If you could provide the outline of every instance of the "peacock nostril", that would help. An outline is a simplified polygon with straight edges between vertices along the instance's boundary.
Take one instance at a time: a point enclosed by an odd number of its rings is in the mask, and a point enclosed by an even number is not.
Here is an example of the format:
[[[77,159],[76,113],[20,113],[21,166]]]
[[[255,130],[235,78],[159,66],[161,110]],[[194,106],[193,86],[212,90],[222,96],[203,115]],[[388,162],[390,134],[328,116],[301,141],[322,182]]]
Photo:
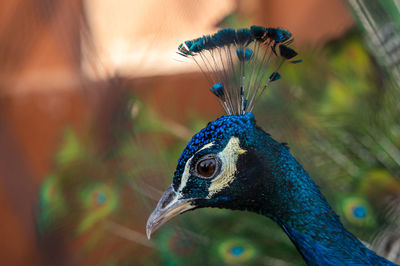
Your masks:
[[[174,200],[176,196],[176,194],[172,189],[166,196],[164,201],[162,203],[161,208],[163,209],[167,206],[168,206],[170,202]]]

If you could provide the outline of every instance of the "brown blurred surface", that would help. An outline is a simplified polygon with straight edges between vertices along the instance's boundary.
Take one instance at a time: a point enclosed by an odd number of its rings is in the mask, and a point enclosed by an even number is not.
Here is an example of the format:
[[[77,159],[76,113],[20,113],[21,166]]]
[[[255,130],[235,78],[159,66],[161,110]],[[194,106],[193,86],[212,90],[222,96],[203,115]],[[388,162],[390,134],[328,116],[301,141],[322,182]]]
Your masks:
[[[3,239],[0,249],[0,256],[2,265],[41,265],[41,260],[38,254],[34,218],[34,209],[40,182],[51,170],[53,153],[57,150],[64,127],[72,126],[80,132],[87,131],[98,117],[102,106],[113,92],[107,81],[99,82],[89,81],[81,72],[81,37],[82,2],[78,0],[61,1],[8,0],[0,2],[0,66],[2,70],[0,77],[0,156],[0,218],[2,222],[0,233]],[[254,18],[254,23],[285,27],[292,31],[300,44],[313,44],[337,37],[351,27],[353,22],[340,0],[319,1],[315,0],[293,1],[289,0],[265,1],[251,1],[248,7],[244,5],[245,1],[238,1],[238,11]],[[185,124],[192,109],[209,119],[223,113],[208,91],[202,88],[210,86],[200,73],[193,73],[139,78],[126,83],[141,98],[165,118]]]
[[[260,1],[260,9],[266,11],[266,13],[261,12],[257,12],[255,16],[258,24],[287,28],[294,34],[296,46],[304,46],[321,44],[328,40],[337,38],[347,31],[353,24],[353,19],[343,3],[339,0],[331,0],[327,1],[311,0],[294,1],[290,0],[282,0],[278,1]]]

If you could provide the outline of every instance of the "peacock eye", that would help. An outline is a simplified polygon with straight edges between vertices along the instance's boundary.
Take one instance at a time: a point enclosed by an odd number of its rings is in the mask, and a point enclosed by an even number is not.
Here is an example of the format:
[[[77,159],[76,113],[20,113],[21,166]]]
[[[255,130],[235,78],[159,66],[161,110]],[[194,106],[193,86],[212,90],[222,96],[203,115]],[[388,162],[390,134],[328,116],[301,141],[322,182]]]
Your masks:
[[[208,179],[214,177],[219,170],[219,163],[218,159],[212,156],[208,155],[199,160],[196,165],[196,173],[199,177]]]

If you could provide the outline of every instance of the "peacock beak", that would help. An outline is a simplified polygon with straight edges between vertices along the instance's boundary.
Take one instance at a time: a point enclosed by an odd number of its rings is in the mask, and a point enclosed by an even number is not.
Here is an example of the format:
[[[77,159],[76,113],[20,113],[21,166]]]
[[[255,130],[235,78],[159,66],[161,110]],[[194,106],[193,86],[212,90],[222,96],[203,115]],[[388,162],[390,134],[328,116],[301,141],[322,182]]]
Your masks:
[[[146,227],[146,233],[149,240],[152,233],[160,227],[169,220],[177,215],[194,208],[197,206],[192,205],[191,199],[181,199],[180,194],[176,193],[171,185],[164,193],[158,203],[154,211],[153,211],[148,219]]]

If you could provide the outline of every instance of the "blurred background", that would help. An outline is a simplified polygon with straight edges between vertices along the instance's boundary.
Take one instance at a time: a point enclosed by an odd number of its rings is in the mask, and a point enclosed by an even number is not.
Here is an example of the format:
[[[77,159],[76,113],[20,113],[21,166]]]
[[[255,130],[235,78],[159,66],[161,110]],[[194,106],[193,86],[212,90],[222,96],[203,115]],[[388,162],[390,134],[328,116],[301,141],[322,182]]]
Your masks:
[[[0,262],[4,265],[305,265],[295,248],[277,226],[263,217],[247,213],[208,209],[180,216],[156,233],[150,242],[145,238],[145,222],[164,189],[169,185],[179,155],[194,133],[224,113],[208,89],[210,85],[193,63],[183,60],[176,53],[177,44],[226,27],[247,27],[254,24],[288,29],[295,36],[295,45],[304,62],[300,64],[283,66],[282,80],[272,85],[254,111],[259,124],[277,140],[289,143],[293,154],[311,174],[350,231],[381,254],[400,263],[400,233],[398,221],[400,188],[400,128],[399,119],[400,1],[348,0],[305,0],[301,1],[279,0],[162,1],[152,0],[121,1],[91,0],[6,0],[0,2],[0,122]],[[240,256],[232,251],[240,248]]]

